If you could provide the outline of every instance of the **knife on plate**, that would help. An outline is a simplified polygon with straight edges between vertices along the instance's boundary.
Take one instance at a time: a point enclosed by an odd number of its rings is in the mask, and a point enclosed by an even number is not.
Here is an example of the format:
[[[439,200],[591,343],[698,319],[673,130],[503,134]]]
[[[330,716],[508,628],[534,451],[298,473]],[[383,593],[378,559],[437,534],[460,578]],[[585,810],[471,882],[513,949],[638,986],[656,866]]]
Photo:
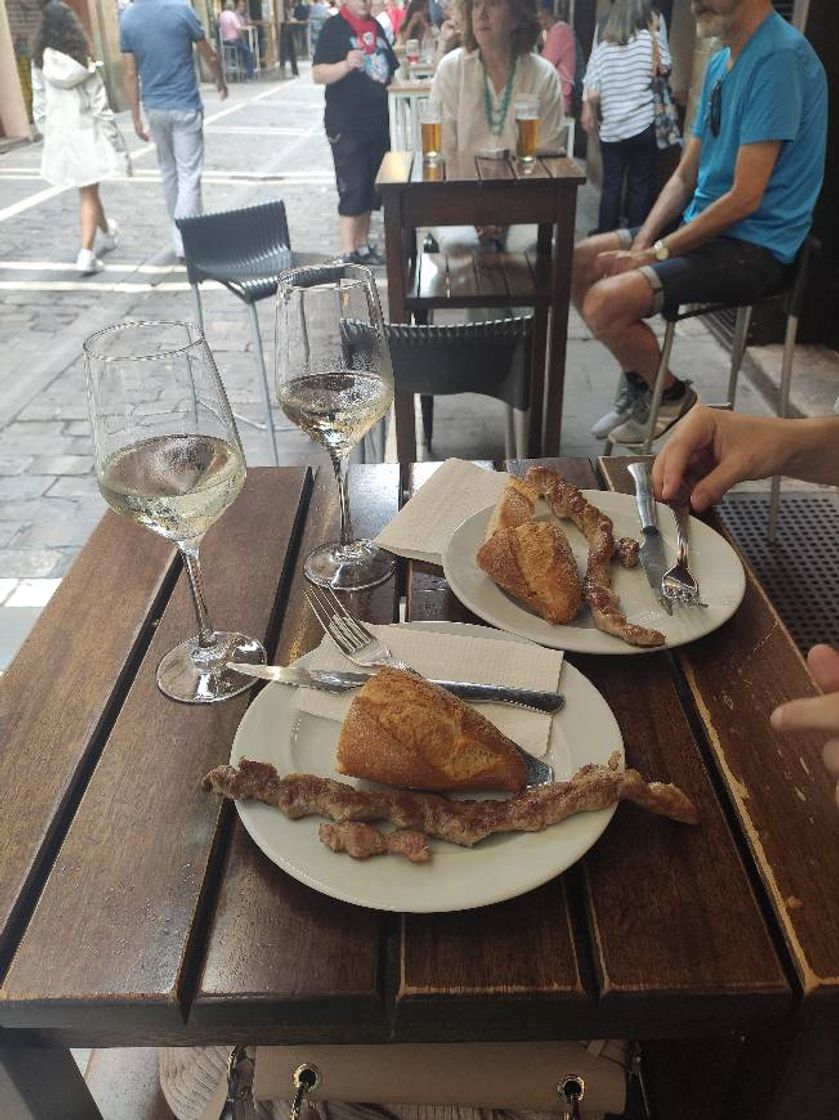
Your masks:
[[[665,555],[663,541],[657,527],[657,513],[648,470],[646,464],[638,462],[629,465],[628,469],[634,480],[636,502],[644,539],[640,549],[639,556],[649,584],[658,600],[669,615],[672,615],[672,604],[662,596],[661,584],[663,576],[668,567]]]
[[[234,662],[228,662],[228,668],[242,674],[294,686],[313,688],[336,693],[358,688],[365,684],[374,674],[328,670],[311,670],[297,666],[285,667]],[[560,711],[564,707],[565,699],[562,693],[458,681],[431,680],[436,684],[462,699],[478,701],[504,703],[538,710],[549,713]]]

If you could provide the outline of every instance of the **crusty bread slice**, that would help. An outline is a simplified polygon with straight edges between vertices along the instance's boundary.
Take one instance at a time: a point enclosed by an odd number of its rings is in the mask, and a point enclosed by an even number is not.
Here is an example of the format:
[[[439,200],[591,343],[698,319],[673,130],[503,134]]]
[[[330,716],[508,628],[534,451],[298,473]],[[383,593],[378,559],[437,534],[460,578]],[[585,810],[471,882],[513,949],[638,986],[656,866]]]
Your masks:
[[[515,476],[508,476],[507,484],[498,499],[487,529],[486,540],[500,529],[518,526],[528,521],[532,518],[536,501],[540,495],[534,486]]]
[[[496,583],[548,621],[555,624],[568,623],[575,618],[581,606],[582,586],[574,555],[563,531],[556,524],[540,521],[529,521],[518,526],[500,530],[482,544],[476,558],[478,565]]]
[[[337,750],[337,772],[402,788],[432,790],[521,790],[526,782],[525,762],[518,748],[475,709],[426,679],[398,669],[384,668],[365,684],[354,699],[342,728]]]

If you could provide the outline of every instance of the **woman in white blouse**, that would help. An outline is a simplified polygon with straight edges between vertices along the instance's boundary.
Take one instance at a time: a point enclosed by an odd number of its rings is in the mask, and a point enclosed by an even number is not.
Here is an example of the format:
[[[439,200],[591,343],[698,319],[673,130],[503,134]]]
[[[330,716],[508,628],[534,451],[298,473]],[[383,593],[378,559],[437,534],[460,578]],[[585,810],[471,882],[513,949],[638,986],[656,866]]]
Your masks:
[[[562,140],[563,103],[556,71],[547,61],[533,53],[540,34],[536,0],[460,0],[460,21],[463,45],[441,58],[433,82],[431,94],[443,104],[443,148],[472,152],[482,149],[516,149],[515,100],[523,95],[536,95],[540,105],[540,147],[557,148]]]
[[[642,225],[654,201],[657,158],[654,119],[654,103],[651,82],[654,67],[664,72],[670,69],[671,61],[665,33],[660,30],[649,0],[616,0],[589,61],[585,76],[581,124],[587,132],[599,131],[603,169],[598,231],[602,233],[619,228],[623,184],[626,177],[626,216],[630,229]]]

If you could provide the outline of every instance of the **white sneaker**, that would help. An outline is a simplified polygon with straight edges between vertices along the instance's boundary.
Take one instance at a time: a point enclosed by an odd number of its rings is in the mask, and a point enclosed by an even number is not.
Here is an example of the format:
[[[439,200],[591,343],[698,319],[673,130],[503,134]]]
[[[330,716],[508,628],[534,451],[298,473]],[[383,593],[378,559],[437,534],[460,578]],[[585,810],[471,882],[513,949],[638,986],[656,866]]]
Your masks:
[[[107,232],[97,231],[97,247],[99,251],[103,253],[112,251],[117,248],[119,227],[116,221],[109,219],[107,221],[108,228]]]
[[[637,398],[647,392],[645,383],[638,384],[629,381],[625,374],[621,374],[615,399],[612,409],[595,423],[591,429],[591,434],[597,439],[604,439],[617,427],[631,417]]]
[[[97,258],[92,250],[86,249],[81,249],[77,257],[76,264],[76,270],[81,273],[87,275],[97,273],[104,269],[103,263]]]
[[[611,432],[610,437],[615,443],[626,445],[640,444],[645,441],[649,419],[649,415],[653,392],[647,390],[637,401],[631,417],[623,424]],[[691,387],[689,382],[685,382],[685,389],[681,397],[671,401],[662,399],[656,420],[653,436],[654,440],[659,438],[682,418],[698,401],[697,395]]]

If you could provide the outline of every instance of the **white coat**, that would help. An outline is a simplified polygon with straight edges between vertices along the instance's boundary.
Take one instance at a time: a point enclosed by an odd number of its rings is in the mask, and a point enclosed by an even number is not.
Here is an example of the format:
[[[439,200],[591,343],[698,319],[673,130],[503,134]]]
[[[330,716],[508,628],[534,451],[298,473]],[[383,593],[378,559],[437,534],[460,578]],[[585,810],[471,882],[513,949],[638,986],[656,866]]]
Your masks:
[[[125,144],[108,103],[106,90],[95,64],[91,61],[85,67],[67,54],[48,48],[44,50],[43,69],[32,66],[33,112],[34,122],[44,138],[40,171],[44,179],[56,186],[67,188],[91,185],[119,173],[130,173],[130,163]]]

